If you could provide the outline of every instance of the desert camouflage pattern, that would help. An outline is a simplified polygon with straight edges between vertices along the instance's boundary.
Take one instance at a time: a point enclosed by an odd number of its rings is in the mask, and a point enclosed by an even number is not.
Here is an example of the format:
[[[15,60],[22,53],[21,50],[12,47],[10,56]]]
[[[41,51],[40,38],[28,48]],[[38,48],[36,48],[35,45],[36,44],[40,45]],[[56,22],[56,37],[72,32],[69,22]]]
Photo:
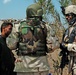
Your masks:
[[[33,50],[36,47],[36,44],[38,44],[39,43],[39,45],[42,45],[40,44],[40,39],[42,40],[44,40],[45,38],[46,37],[46,41],[48,41],[46,42],[47,44],[46,44],[47,45],[47,49],[49,50],[47,52],[52,52],[58,48],[59,48],[59,41],[58,38],[56,37],[55,32],[52,28],[48,23],[44,23],[45,24],[45,26],[44,25],[42,25],[44,30],[44,27],[46,26],[46,29],[45,29],[45,37],[43,37],[43,34],[41,36],[40,33],[36,37],[35,36],[33,36],[33,40],[34,40],[33,43],[34,43],[34,46],[30,46],[30,45],[28,45],[29,42],[26,43],[26,46],[30,47],[30,49],[32,49]],[[7,38],[7,43],[10,49],[16,49],[17,47],[16,47],[17,45],[16,45],[19,40],[19,33],[15,31],[16,26],[13,29],[12,33],[10,34],[10,36]],[[30,38],[31,41],[31,36],[32,36],[32,33],[31,32],[27,30],[27,28],[26,28],[26,32],[29,32],[30,35],[26,35],[27,37]],[[38,31],[40,30],[38,27]],[[41,33],[43,33],[43,31],[41,30],[42,32]],[[26,25],[26,27],[29,27]],[[25,22],[24,24],[27,23]],[[22,34],[24,34],[23,32]],[[22,41],[24,41],[24,39]],[[19,31],[20,31],[20,28]],[[40,39],[37,38],[40,38]],[[44,43],[45,41],[43,42]],[[48,31],[46,32],[46,31]],[[46,34],[46,33],[48,33]],[[19,24],[20,25],[20,24]],[[32,28],[31,28],[32,29]],[[23,37],[23,36],[22,36]],[[47,36],[47,37],[46,36]],[[25,38],[25,37],[24,37]],[[21,39],[20,39],[21,40]],[[21,43],[20,43],[21,44]]]
[[[65,14],[73,13],[76,14],[76,5],[72,5],[65,7]]]
[[[13,24],[13,28],[11,34],[8,36],[6,41],[8,46],[11,50],[13,50],[17,49],[17,44],[19,40],[18,35],[18,29],[20,24],[18,23],[19,24],[11,23]]]
[[[73,40],[71,44],[72,45],[68,44],[68,49],[70,58],[69,63],[69,73],[72,72],[73,69],[73,75],[75,75],[76,73],[76,21],[74,24],[74,27],[72,31],[71,30],[72,26],[70,29],[71,32],[70,36],[72,34],[74,37],[74,42]],[[70,46],[69,47],[69,45],[70,45]],[[69,50],[69,48],[70,48],[70,49]]]
[[[15,67],[14,71],[17,72],[37,72],[39,73],[43,71],[43,72],[45,71],[49,71],[50,67],[47,60],[47,54],[51,52],[52,52],[58,48],[59,48],[59,42],[57,37],[56,36],[55,32],[51,26],[50,27],[49,23],[46,23],[42,21],[42,17],[43,13],[42,9],[40,5],[36,3],[37,4],[33,4],[29,6],[28,7],[26,11],[26,14],[27,20],[21,21],[20,23],[18,32],[15,33],[16,39],[15,37],[13,38],[10,36],[9,40],[11,37],[13,41],[14,40],[15,43],[16,41],[16,44],[11,44],[13,45],[9,44],[12,43],[13,42],[8,43],[9,45],[8,46],[12,49],[17,49],[14,51],[17,51],[13,54],[16,54],[16,59],[19,59],[20,61],[21,62],[17,62],[15,63]],[[18,41],[18,45],[17,43]],[[48,73],[46,74],[48,75]],[[17,34],[19,35],[16,35]]]
[[[48,52],[52,52],[55,50],[59,47],[59,43],[57,37],[55,36],[55,31],[49,25],[48,23],[45,23],[45,22],[40,22],[41,25],[42,27],[39,27],[40,25],[37,25],[33,27],[36,27],[36,29],[37,29],[35,32],[35,28],[34,31],[33,31],[33,28],[29,27],[29,25],[27,26],[27,24],[26,21],[22,22],[22,25],[20,25],[20,27],[19,27],[19,32],[22,32],[23,35],[22,36],[24,36],[25,35],[25,37],[23,37],[23,40],[21,38],[20,43],[21,44],[20,47],[22,47],[21,49],[19,48],[19,49],[21,51],[21,50],[24,51],[24,49],[22,49],[22,48],[27,48],[27,50],[25,49],[24,55],[22,55],[20,56],[18,55],[20,60],[21,58],[22,62],[18,62],[16,63],[16,66],[15,68],[14,71],[16,71],[16,72],[38,72],[38,71],[46,71],[49,70],[50,67],[49,68],[48,61],[47,61],[47,56],[46,55]],[[27,37],[28,39],[31,39],[31,41],[32,43],[29,43],[30,41],[29,40],[25,41],[26,43],[25,44],[27,46],[23,47],[24,46],[24,40],[25,40],[25,38]],[[26,51],[28,51],[28,52],[30,51],[32,54],[31,55],[29,54],[28,53],[26,54]],[[21,27],[23,27],[25,29],[26,26],[26,30],[24,30]],[[25,27],[23,27],[25,23]],[[29,29],[29,28],[31,28],[32,30]],[[27,27],[29,27],[28,30]],[[26,34],[28,34],[26,37]],[[35,43],[35,44],[32,44],[32,43]],[[21,30],[23,30],[23,32]],[[33,31],[33,33],[31,31]],[[46,48],[46,46],[48,47]],[[34,53],[36,53],[36,55]],[[37,31],[37,30],[39,30]],[[43,30],[45,30],[43,31]],[[29,35],[29,34],[31,34]],[[32,37],[32,36],[34,36]],[[29,42],[27,43],[27,42]],[[36,46],[36,45],[38,45]],[[37,54],[37,53],[39,53]],[[50,31],[51,30],[51,31]],[[36,34],[35,33],[36,33]],[[45,34],[44,34],[45,33]],[[48,33],[48,34],[47,33]],[[28,37],[29,36],[29,37]],[[23,44],[22,44],[23,43]],[[32,44],[32,45],[31,45]],[[44,47],[45,46],[45,47]],[[29,51],[28,51],[29,50]],[[40,51],[40,52],[39,52]],[[36,52],[37,52],[37,53]],[[44,54],[43,54],[44,53]],[[44,64],[45,63],[45,64]]]
[[[19,50],[17,47],[17,42],[19,41],[19,37],[22,37],[17,35],[20,33],[14,31],[12,31],[11,35],[9,37],[7,42],[10,49],[12,49],[16,58],[21,60],[23,62],[19,62],[15,63],[15,67],[14,71],[19,72],[36,72],[40,70],[41,71],[45,71],[49,70],[49,67],[46,55],[45,56],[41,55],[43,56],[38,55],[40,56],[37,55],[36,57],[34,56],[35,57],[29,56],[25,55],[27,56],[18,56],[17,54],[17,50]],[[39,46],[40,45],[41,46],[45,45],[45,44],[44,45],[45,42],[45,40],[44,37],[45,38],[46,35],[47,36],[46,39],[46,45],[44,48],[43,47],[44,51],[42,50],[44,52],[47,54],[47,51],[49,53],[55,51],[58,47],[59,49],[59,43],[58,39],[55,34],[55,32],[51,26],[47,23],[44,22],[42,26],[43,26],[42,28],[44,29],[44,26],[45,25],[46,28],[45,27],[45,32],[47,29],[47,34],[43,37],[42,35],[44,34],[42,34],[40,35],[41,34],[39,33],[39,37],[35,38],[36,36],[33,37],[34,42],[33,40],[34,45],[31,46],[27,44],[30,42],[24,44],[26,44],[25,48],[26,46],[29,47],[29,50],[34,51],[34,48],[36,51],[36,45]],[[27,30],[27,27],[25,32],[27,33],[28,32],[31,34],[29,30]],[[41,30],[42,31],[40,32],[43,33],[42,29],[38,28],[38,32],[39,31]],[[22,22],[25,24],[26,22],[27,21]],[[45,50],[45,48],[47,45],[47,49]],[[31,38],[31,35],[29,35],[30,37],[28,38]],[[19,32],[20,32],[20,27],[19,28]],[[40,41],[40,39],[43,40],[43,41]],[[25,41],[23,40],[25,39],[21,40],[21,41]],[[23,48],[22,45],[21,47]],[[21,50],[23,51],[22,48]],[[46,64],[41,64],[44,63]],[[18,25],[20,26],[20,24]],[[22,34],[24,34],[23,32]],[[20,43],[21,45],[21,42]],[[40,42],[43,42],[43,43]],[[37,64],[34,64],[35,63]],[[27,65],[29,66],[26,66]]]
[[[73,71],[74,74],[72,75],[75,75],[76,73],[76,21],[73,26],[71,26],[66,30],[65,35],[63,41],[64,39],[64,42],[68,43],[67,49],[69,52],[69,73],[71,73]]]

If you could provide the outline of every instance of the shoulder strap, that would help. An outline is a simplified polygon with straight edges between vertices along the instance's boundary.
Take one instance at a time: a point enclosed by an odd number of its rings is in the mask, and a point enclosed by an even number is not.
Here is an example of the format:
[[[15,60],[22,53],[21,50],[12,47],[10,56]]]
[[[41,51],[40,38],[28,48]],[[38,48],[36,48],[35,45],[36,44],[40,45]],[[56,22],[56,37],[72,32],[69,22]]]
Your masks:
[[[64,35],[67,35],[69,41],[69,37],[71,39],[74,39],[73,43],[74,41],[75,43],[76,38],[75,40],[76,36],[76,26],[70,28],[68,28],[66,33],[68,33]],[[73,38],[72,36],[73,34]]]
[[[73,26],[70,31],[70,27],[68,30],[70,32],[69,35],[74,32],[76,31],[76,26]]]

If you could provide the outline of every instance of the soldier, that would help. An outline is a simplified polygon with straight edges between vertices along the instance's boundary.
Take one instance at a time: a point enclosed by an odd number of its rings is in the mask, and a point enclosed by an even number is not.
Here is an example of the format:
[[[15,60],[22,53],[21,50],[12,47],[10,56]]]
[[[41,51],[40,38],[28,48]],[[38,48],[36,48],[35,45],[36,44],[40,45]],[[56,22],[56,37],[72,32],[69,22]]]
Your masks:
[[[63,53],[67,51],[68,52],[70,57],[69,64],[69,73],[73,72],[72,73],[72,75],[76,75],[76,5],[71,5],[69,6],[68,6],[62,9],[62,11],[65,16],[67,21],[68,21],[69,25],[68,29],[66,30],[64,35],[63,38],[61,45],[61,46],[64,50],[63,49]]]
[[[28,7],[26,11],[26,17],[27,15],[26,21],[22,21],[20,24],[19,31],[18,39],[19,37],[19,39],[17,47],[18,48],[16,52],[17,52],[17,58],[16,56],[17,60],[16,58],[15,68],[14,71],[17,72],[17,75],[48,75],[50,68],[48,64],[47,58],[46,54],[49,52],[51,52],[57,48],[59,47],[59,43],[57,37],[56,39],[55,34],[51,27],[44,22],[42,20],[43,11],[40,5],[36,3],[37,4],[33,4]]]

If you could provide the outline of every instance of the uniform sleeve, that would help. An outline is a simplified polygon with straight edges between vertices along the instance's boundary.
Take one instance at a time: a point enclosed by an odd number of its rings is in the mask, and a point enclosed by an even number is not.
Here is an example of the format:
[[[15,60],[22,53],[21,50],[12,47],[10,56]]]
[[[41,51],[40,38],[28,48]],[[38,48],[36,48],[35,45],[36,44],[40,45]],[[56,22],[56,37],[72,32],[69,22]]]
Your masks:
[[[76,43],[72,43],[74,44],[68,44],[67,50],[70,51],[75,52],[76,54]]]
[[[47,45],[46,43],[48,51],[48,52],[52,52],[58,48],[59,48],[59,41],[55,34],[55,30],[54,32],[53,28],[50,28],[52,27],[47,24],[46,26],[47,30],[47,39],[46,37]]]
[[[15,33],[11,33],[11,34],[7,39],[7,44],[10,49],[13,50],[17,49],[18,41],[19,41],[18,34],[17,32],[13,32]]]

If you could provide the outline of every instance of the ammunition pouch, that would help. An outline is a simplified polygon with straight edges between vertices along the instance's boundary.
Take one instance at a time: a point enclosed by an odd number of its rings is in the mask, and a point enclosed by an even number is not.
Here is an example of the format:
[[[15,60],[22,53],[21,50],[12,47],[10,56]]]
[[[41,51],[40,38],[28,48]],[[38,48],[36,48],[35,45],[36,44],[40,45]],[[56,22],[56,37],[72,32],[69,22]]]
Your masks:
[[[42,56],[46,55],[46,49],[47,51],[45,44],[41,43],[38,44],[37,47],[32,49],[27,47],[25,43],[19,43],[19,47],[17,51],[17,55],[19,56],[23,55],[22,56],[28,55],[29,56]]]
[[[30,52],[28,53],[18,50],[17,53],[18,56],[45,56],[46,54],[46,52],[41,52],[37,51],[35,52]]]

